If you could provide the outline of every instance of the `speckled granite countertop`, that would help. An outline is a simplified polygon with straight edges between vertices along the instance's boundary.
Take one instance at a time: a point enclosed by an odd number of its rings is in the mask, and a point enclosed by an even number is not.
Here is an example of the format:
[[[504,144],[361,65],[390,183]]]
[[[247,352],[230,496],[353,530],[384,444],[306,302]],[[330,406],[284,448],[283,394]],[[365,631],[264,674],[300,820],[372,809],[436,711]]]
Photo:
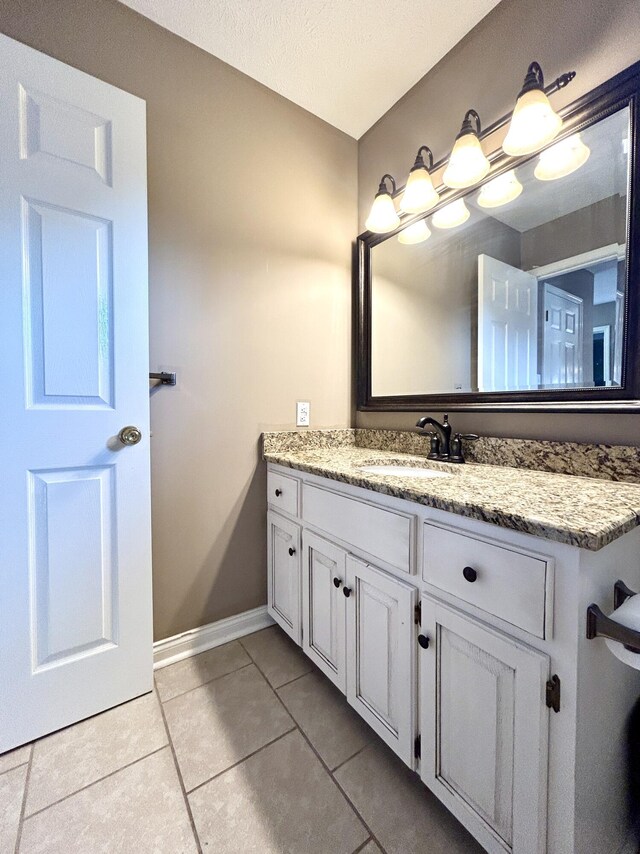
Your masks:
[[[463,465],[429,462],[424,456],[359,447],[350,443],[345,431],[335,431],[335,446],[327,430],[326,441],[305,446],[296,442],[269,442],[266,437],[284,434],[265,434],[264,457],[266,461],[422,504],[428,506],[585,549],[596,551],[640,525],[640,484],[623,483],[547,472],[467,463]],[[382,463],[436,468],[451,473],[451,477],[428,479],[412,476],[377,475],[362,471],[362,467]]]

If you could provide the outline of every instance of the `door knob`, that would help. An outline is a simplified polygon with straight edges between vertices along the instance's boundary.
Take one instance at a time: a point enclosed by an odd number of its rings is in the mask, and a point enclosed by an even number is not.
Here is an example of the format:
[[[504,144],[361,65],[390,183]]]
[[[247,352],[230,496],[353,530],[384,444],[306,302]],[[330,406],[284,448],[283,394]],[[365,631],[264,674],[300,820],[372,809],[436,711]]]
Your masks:
[[[295,548],[291,547],[289,547],[288,552],[290,556],[294,556],[296,552]]]
[[[429,639],[426,635],[420,634],[418,637],[418,642],[421,648],[426,649],[429,647]]]
[[[333,583],[336,588],[340,588],[340,587],[342,583],[341,579],[337,577],[334,577],[333,579]]]
[[[345,587],[344,586],[343,591],[344,596],[348,598],[351,594],[351,589],[347,587]]]
[[[138,444],[142,438],[142,432],[136,427],[131,425],[122,428],[118,434],[118,438],[123,445],[130,446]]]

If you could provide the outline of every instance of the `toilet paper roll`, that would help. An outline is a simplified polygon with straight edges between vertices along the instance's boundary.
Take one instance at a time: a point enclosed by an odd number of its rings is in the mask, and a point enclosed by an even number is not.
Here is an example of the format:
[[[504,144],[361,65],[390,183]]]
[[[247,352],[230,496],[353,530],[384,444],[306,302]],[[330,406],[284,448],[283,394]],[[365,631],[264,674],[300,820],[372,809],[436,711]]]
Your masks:
[[[639,640],[640,638],[640,594],[637,594],[632,597],[628,598],[622,605],[610,614],[610,619],[623,625],[639,632]],[[640,654],[627,650],[623,644],[606,638],[606,643],[613,655],[621,661],[635,669],[640,670]]]

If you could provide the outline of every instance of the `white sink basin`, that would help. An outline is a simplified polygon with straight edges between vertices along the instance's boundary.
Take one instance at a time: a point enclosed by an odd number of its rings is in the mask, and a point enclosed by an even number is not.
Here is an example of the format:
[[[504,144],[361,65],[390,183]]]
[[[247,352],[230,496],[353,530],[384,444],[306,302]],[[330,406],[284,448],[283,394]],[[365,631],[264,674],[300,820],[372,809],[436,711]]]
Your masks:
[[[368,473],[380,475],[401,476],[407,476],[425,478],[446,478],[452,475],[446,472],[427,468],[397,465],[383,465],[371,465],[361,467],[361,470]]]

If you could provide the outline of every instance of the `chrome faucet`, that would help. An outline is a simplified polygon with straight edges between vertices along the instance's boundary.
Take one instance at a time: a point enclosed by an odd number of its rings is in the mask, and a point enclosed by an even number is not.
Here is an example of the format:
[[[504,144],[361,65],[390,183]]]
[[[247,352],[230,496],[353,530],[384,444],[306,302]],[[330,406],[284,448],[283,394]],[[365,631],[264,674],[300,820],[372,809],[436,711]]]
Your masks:
[[[448,420],[448,415],[444,414],[442,423],[430,417],[425,416],[419,419],[416,426],[422,430],[428,425],[432,426],[435,432],[427,431],[431,437],[430,452],[427,459],[457,463],[464,463],[465,461],[462,450],[462,440],[475,440],[479,438],[476,434],[464,434],[457,433],[451,439],[452,428]]]

